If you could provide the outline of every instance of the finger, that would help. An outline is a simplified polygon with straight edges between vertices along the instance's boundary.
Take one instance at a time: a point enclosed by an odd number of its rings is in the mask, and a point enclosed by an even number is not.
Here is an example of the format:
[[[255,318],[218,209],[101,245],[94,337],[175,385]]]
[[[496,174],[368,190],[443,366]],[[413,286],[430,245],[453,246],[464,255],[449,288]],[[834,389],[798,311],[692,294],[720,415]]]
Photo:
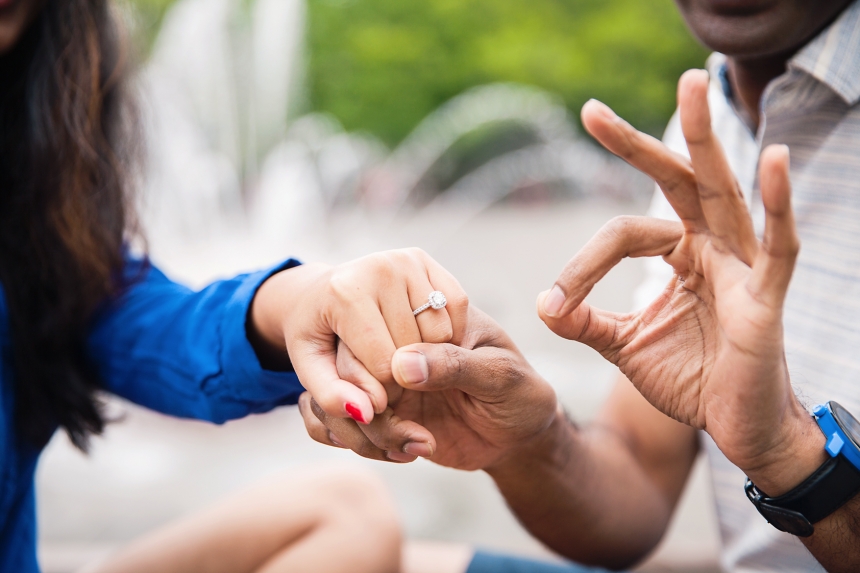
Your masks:
[[[385,412],[375,417],[373,423],[361,429],[365,436],[378,448],[384,451],[387,458],[396,461],[411,461],[416,456],[430,459],[436,449],[435,437],[425,428],[414,421],[403,419],[395,414],[392,408],[388,408]]]
[[[758,243],[742,192],[732,172],[719,141],[713,131],[707,97],[709,82],[708,72],[704,70],[689,70],[683,74],[678,85],[678,99],[681,124],[696,177],[699,200],[709,228],[725,247],[739,256],[746,264],[751,265],[758,248]]]
[[[696,178],[692,167],[688,159],[670,150],[660,141],[635,129],[628,123],[619,117],[606,105],[596,100],[590,100],[583,106],[581,115],[583,124],[587,131],[607,149],[656,181],[678,216],[687,227],[694,230],[706,228],[706,223],[696,190]]]
[[[551,289],[543,299],[538,311],[542,319],[551,318],[556,319],[566,316],[579,306],[597,282],[625,257],[668,256],[683,237],[683,228],[681,224],[666,220],[644,217],[621,216],[610,220],[567,264]]]
[[[326,429],[327,439],[339,447],[350,449],[362,457],[381,460],[386,459],[383,452],[377,449],[366,437],[355,422],[345,419],[329,416],[312,397],[309,401],[309,406],[311,413]]]
[[[458,390],[482,400],[490,400],[509,391],[510,385],[525,379],[526,374],[521,365],[513,359],[507,350],[493,347],[484,347],[473,350],[465,349],[452,344],[416,344],[399,349],[394,355],[392,368],[397,382],[405,388],[426,392],[450,390]]]
[[[417,279],[413,277],[407,278],[407,285],[394,285],[382,292],[379,298],[379,307],[393,341],[395,348],[422,341],[422,333],[416,320],[412,313],[414,306],[410,295],[411,291],[424,290],[430,286],[424,275]],[[450,331],[450,325],[437,325],[437,331]]]
[[[340,300],[340,306],[347,311],[329,321],[338,337],[343,340],[374,378],[383,384],[393,382],[390,370],[390,360],[396,347],[390,333],[389,328],[377,303],[371,299],[364,298],[364,293],[352,291],[348,286],[338,286],[337,296]]]
[[[624,346],[629,339],[632,333],[625,328],[626,320],[630,315],[611,312],[593,307],[584,301],[570,313],[558,318],[545,315],[540,310],[545,304],[545,299],[549,292],[539,294],[538,301],[539,315],[548,328],[561,337],[585,344],[602,354],[606,359],[614,362],[612,356],[614,351]]]
[[[309,436],[314,440],[325,445],[342,448],[346,447],[336,437],[332,435],[328,428],[314,415],[311,406],[311,396],[309,392],[304,392],[299,398],[298,404],[299,410]]]
[[[430,283],[438,290],[445,294],[447,301],[445,309],[450,321],[452,332],[450,339],[433,341],[423,338],[423,342],[449,342],[459,345],[466,336],[469,312],[469,300],[467,294],[456,278],[427,254],[421,251],[420,255],[424,261]]]
[[[407,463],[415,460],[418,456],[397,450],[387,451],[376,446],[364,432],[367,427],[361,427],[351,421],[328,416],[325,411],[311,398],[310,407],[312,412],[324,426],[328,428],[330,435],[329,439],[333,439],[363,457],[371,459],[401,463]],[[385,419],[375,419],[376,426],[385,425],[390,422],[390,415]]]
[[[407,253],[416,269],[416,273],[411,274],[408,283],[408,293],[410,301],[410,310],[414,310],[428,303],[429,294],[434,291],[441,291],[447,297],[449,292],[444,291],[448,284],[436,284],[430,277],[430,266],[439,266],[428,255],[419,249],[410,249]],[[413,315],[413,320],[418,326],[420,333],[420,339],[410,341],[410,343],[424,342],[435,343],[451,342],[453,335],[453,327],[451,318],[447,306],[440,309],[429,308],[417,315]],[[451,292],[452,297],[457,293]]]
[[[338,346],[336,364],[338,376],[342,379],[355,385],[367,394],[372,404],[375,413],[380,414],[385,410],[389,402],[388,392],[366,369],[343,341],[339,339]],[[399,389],[395,384],[390,386]]]
[[[791,202],[790,167],[789,148],[783,145],[771,145],[766,148],[760,157],[760,182],[762,198],[766,213],[766,224],[763,244],[757,255],[749,285],[749,289],[754,295],[768,304],[782,306],[791,278],[800,246],[797,235]]]
[[[295,371],[301,383],[329,415],[341,418],[351,418],[362,423],[368,423],[373,419],[374,407],[368,394],[354,384],[339,378],[336,367],[336,356],[334,350],[323,347],[317,342],[296,341],[289,350]]]

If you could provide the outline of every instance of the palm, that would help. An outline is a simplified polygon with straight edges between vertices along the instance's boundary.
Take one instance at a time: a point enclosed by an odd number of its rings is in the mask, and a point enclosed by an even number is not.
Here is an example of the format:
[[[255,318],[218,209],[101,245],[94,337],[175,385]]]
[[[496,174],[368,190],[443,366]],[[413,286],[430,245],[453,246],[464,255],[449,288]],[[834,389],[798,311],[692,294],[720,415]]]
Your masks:
[[[618,366],[649,402],[668,416],[699,429],[708,430],[717,442],[733,457],[744,457],[743,448],[749,437],[745,432],[759,419],[760,403],[752,394],[770,395],[781,379],[771,376],[782,368],[780,312],[755,300],[746,286],[752,269],[741,269],[736,281],[715,292],[697,261],[704,259],[712,247],[712,237],[699,234],[673,253],[676,274],[668,290],[644,310],[620,319],[619,337],[602,350],[603,355]],[[717,422],[726,419],[735,420],[729,428]]]

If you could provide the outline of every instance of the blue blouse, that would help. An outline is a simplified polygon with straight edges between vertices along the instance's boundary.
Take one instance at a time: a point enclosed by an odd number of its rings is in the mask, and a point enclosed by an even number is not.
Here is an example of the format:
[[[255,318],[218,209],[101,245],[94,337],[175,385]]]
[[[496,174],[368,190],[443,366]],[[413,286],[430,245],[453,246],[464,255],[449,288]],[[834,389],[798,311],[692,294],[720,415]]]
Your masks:
[[[88,348],[108,391],[141,405],[166,414],[220,423],[252,413],[265,412],[279,405],[295,403],[303,389],[294,373],[276,372],[263,370],[246,336],[245,323],[250,303],[259,285],[273,273],[299,264],[292,259],[274,269],[215,282],[197,293],[170,280],[161,272],[142,260],[129,260],[124,271],[129,286],[120,297],[106,304],[96,313],[88,340]],[[14,403],[8,311],[3,291],[0,287],[0,573],[37,573],[34,474],[40,450],[19,442],[14,427]]]

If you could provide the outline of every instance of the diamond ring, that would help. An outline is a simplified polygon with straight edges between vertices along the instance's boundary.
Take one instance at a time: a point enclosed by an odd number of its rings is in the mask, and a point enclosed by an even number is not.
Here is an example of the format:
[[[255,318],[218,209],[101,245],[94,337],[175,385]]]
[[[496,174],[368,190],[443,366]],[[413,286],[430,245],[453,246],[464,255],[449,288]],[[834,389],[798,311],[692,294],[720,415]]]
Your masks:
[[[440,291],[433,291],[428,296],[428,302],[413,311],[413,315],[416,316],[420,313],[430,308],[438,310],[443,308],[447,305],[447,300],[444,294]]]

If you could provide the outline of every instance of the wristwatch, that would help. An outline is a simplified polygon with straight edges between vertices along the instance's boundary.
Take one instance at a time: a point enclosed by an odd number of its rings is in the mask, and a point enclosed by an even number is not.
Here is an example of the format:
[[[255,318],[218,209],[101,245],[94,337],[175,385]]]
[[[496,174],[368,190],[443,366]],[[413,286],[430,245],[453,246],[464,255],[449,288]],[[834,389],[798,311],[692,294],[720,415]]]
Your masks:
[[[780,496],[772,498],[760,490],[747,478],[745,488],[746,495],[760,513],[777,529],[801,537],[808,537],[814,533],[813,524],[830,515],[860,492],[860,422],[838,403],[831,401],[814,408],[813,415],[827,440],[825,448],[830,458],[809,477],[792,490]]]

